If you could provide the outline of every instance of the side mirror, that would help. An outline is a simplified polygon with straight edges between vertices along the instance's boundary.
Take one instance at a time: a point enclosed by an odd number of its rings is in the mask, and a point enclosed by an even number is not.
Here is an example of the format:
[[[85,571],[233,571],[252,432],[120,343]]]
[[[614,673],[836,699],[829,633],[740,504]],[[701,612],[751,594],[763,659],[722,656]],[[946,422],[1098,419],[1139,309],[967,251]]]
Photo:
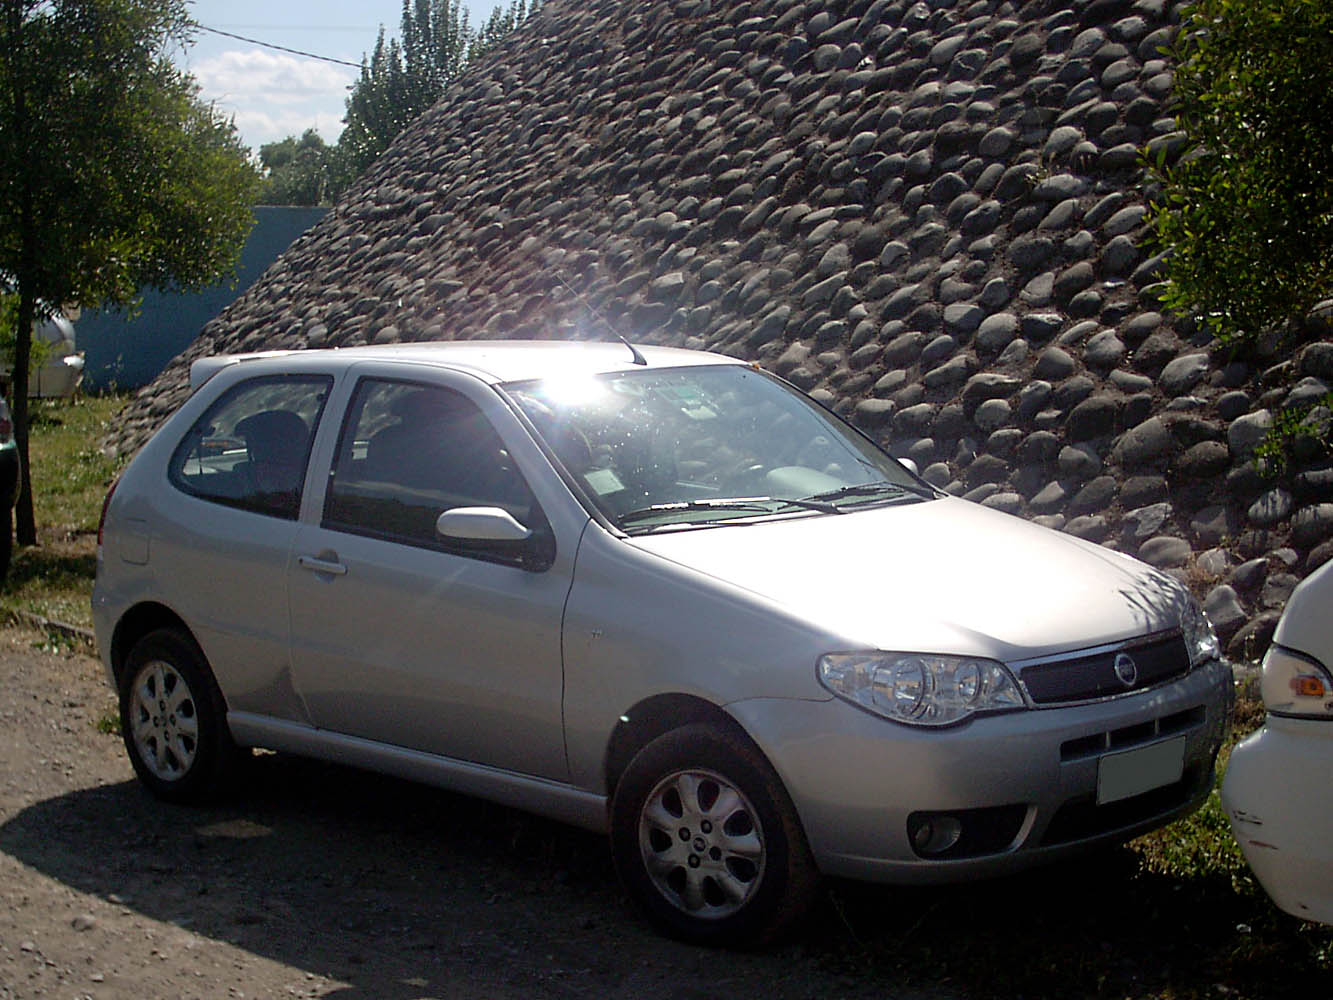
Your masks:
[[[436,532],[443,537],[457,540],[515,542],[527,541],[532,535],[531,530],[519,523],[506,511],[497,507],[461,507],[445,510],[436,520]]]

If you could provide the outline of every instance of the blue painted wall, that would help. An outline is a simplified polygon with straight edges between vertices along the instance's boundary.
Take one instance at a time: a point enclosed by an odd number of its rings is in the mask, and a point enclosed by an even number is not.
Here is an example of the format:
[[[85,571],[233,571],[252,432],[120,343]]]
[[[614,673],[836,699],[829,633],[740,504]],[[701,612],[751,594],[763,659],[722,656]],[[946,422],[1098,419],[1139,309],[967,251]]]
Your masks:
[[[136,389],[148,383],[195,339],[205,325],[248,288],[287,247],[326,213],[326,208],[260,206],[254,209],[257,221],[243,249],[234,286],[228,282],[194,293],[163,293],[145,289],[140,312],[131,318],[119,310],[86,310],[75,325],[77,348],[85,354],[84,389],[95,392],[113,388]]]

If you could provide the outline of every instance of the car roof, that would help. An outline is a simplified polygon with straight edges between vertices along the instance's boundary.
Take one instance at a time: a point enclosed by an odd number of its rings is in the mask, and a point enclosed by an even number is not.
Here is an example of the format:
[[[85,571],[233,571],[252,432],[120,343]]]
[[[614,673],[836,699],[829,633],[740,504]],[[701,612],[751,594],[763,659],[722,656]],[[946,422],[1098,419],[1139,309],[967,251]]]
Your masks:
[[[265,370],[282,367],[281,358],[300,358],[306,361],[344,366],[365,360],[388,360],[449,368],[467,372],[492,384],[556,376],[591,375],[648,368],[671,368],[706,365],[747,363],[719,354],[675,348],[638,345],[632,348],[627,343],[570,341],[496,341],[429,342],[312,350],[270,351],[204,357],[191,363],[190,386],[196,389],[223,368],[240,363],[260,363]]]

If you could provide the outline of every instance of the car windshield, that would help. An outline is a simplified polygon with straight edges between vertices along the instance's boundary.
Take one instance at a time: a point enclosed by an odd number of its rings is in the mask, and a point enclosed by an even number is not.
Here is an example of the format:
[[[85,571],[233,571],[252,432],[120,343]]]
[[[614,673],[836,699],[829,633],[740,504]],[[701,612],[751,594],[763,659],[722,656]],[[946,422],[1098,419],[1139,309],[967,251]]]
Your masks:
[[[737,364],[619,372],[597,376],[563,377],[508,384],[501,388],[528,417],[568,472],[607,519],[630,533],[794,513],[840,514],[870,506],[930,499],[934,492],[881,450],[809,399],[761,371]]]

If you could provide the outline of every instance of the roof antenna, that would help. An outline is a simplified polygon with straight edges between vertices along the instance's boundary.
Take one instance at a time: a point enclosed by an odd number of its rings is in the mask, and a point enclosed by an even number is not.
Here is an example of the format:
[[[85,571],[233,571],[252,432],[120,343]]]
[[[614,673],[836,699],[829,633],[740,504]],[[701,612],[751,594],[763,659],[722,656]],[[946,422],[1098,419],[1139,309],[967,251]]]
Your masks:
[[[648,363],[639,350],[617,331],[610,323],[587,299],[582,293],[571,287],[560,272],[558,265],[551,263],[551,272],[565,289],[577,298],[584,306],[590,312],[630,351],[633,364],[647,367]]]
[[[618,333],[616,333],[617,339],[632,353],[632,364],[646,366],[648,363],[636,347]]]

